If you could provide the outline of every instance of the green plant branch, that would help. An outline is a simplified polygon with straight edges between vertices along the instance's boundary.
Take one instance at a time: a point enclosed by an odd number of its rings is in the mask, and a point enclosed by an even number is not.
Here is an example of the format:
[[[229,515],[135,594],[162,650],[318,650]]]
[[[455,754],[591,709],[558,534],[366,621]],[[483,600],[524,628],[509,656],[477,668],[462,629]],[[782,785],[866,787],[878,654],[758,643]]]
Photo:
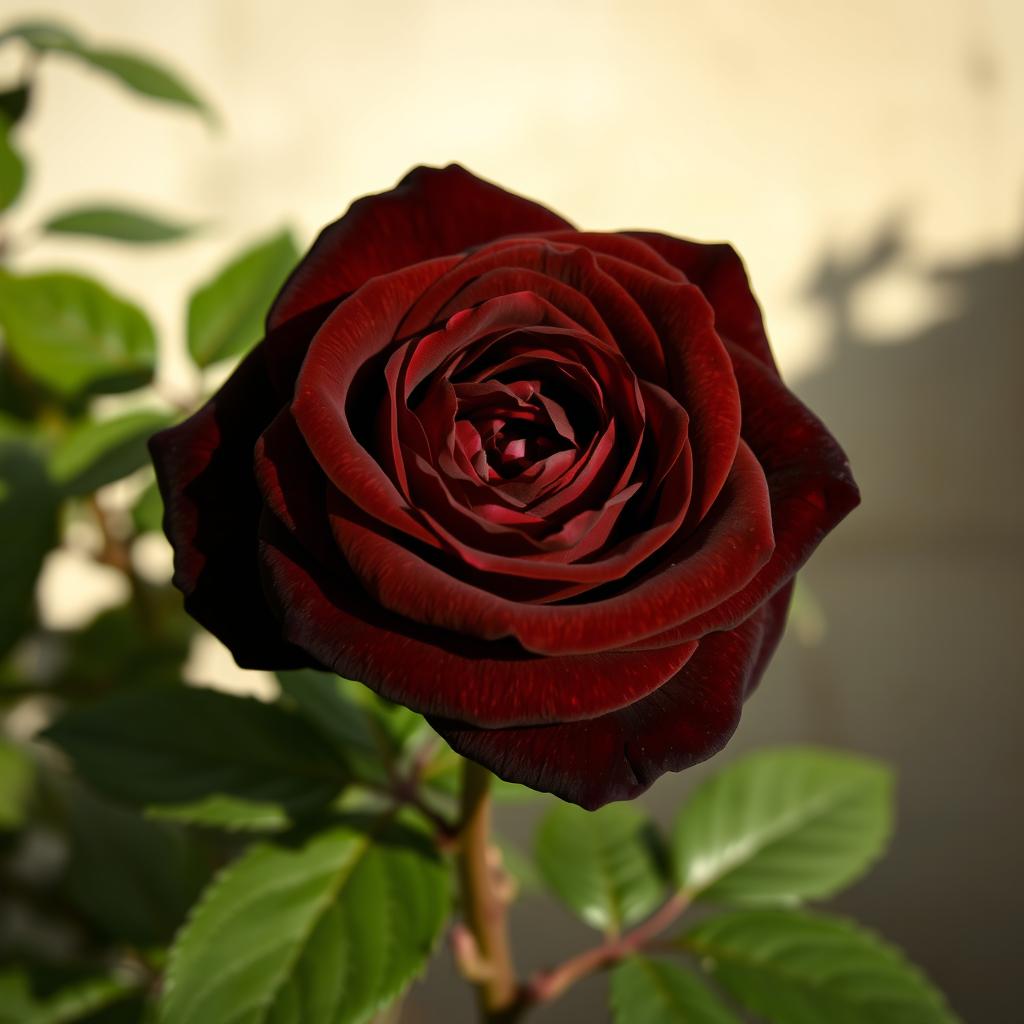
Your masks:
[[[417,751],[408,772],[404,774],[399,770],[392,753],[382,733],[375,729],[375,738],[380,755],[385,764],[388,779],[386,783],[364,778],[357,779],[359,785],[394,800],[396,804],[408,806],[416,810],[430,823],[434,826],[439,847],[448,849],[456,842],[459,834],[459,824],[451,820],[427,802],[421,790],[421,785],[433,751],[433,745],[427,742]]]
[[[144,628],[151,633],[156,631],[157,625],[153,607],[144,582],[135,569],[131,555],[131,540],[120,537],[111,522],[109,515],[94,493],[87,497],[87,503],[94,516],[101,534],[102,546],[96,557],[98,563],[110,566],[121,572],[129,583],[132,599]]]
[[[391,796],[398,803],[412,807],[417,811],[436,828],[441,845],[446,845],[455,841],[459,833],[459,826],[427,803],[419,789],[419,777],[414,773],[405,777],[392,771],[390,786],[373,786],[377,791]]]

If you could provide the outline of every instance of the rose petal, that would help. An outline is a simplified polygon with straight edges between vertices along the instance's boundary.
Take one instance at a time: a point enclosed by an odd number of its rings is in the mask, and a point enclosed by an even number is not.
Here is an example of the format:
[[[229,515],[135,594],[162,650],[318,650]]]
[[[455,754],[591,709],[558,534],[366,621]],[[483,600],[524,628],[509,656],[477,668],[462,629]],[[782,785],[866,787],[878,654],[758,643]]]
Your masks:
[[[308,310],[268,331],[263,342],[265,364],[271,382],[277,393],[281,405],[291,402],[298,375],[313,338],[326,320],[337,307],[338,302],[331,301]]]
[[[263,432],[254,446],[253,457],[254,476],[266,508],[288,531],[304,549],[320,561],[328,564],[337,560],[337,551],[329,531],[326,511],[327,479],[306,446],[305,441],[289,409],[284,408]]]
[[[373,279],[338,306],[318,332],[304,360],[296,385],[292,411],[311,451],[330,478],[361,507],[389,525],[425,543],[437,544],[391,479],[354,434],[349,422],[346,404],[350,387],[359,374],[391,345],[395,329],[411,302],[434,280],[457,261],[457,256],[424,262]]]
[[[516,639],[525,649],[539,654],[596,653],[639,641],[710,611],[747,584],[768,559],[773,546],[767,487],[763,473],[747,446],[741,442],[734,467],[714,509],[685,543],[660,551],[657,563],[641,580],[604,599],[568,605],[536,605],[510,601],[459,579],[381,530],[381,524],[335,494],[328,496],[333,532],[362,586],[383,606],[414,621],[486,640]]]
[[[694,456],[693,521],[698,522],[712,505],[731,468],[740,436],[741,412],[739,395],[729,354],[714,329],[713,311],[699,290],[691,284],[671,282],[634,265],[610,256],[600,256],[599,263],[604,270],[625,286],[641,308],[662,342],[670,381],[666,388],[686,410],[691,419],[690,438]]]
[[[671,264],[683,272],[688,280],[699,287],[715,311],[715,323],[718,333],[749,352],[774,370],[775,364],[767,338],[759,305],[751,290],[743,262],[731,246],[724,243],[702,243],[651,232],[630,231],[623,234],[642,241]]]
[[[603,509],[580,513],[566,525],[580,535],[568,544],[557,534],[549,539],[548,550],[510,556],[491,550],[478,550],[448,532],[435,520],[432,527],[465,564],[486,575],[467,578],[479,587],[509,596],[508,583],[501,575],[530,578],[537,582],[547,580],[557,585],[546,591],[535,590],[533,600],[547,603],[578,595],[590,587],[620,579],[661,547],[676,532],[686,513],[692,474],[686,439],[687,417],[675,402],[654,385],[642,384],[650,420],[648,426],[652,451],[650,468],[643,481],[616,493]],[[598,557],[593,554],[604,545],[611,529],[629,499],[642,486],[647,488],[649,510],[643,527],[621,539]],[[626,469],[632,471],[633,460]]]
[[[309,664],[308,655],[280,639],[280,628],[265,600],[259,572],[257,530],[262,509],[252,470],[251,455],[254,443],[281,406],[264,367],[264,348],[260,345],[247,356],[221,389],[193,417],[152,437],[150,447],[165,508],[164,529],[174,549],[174,584],[183,592],[187,611],[230,648],[238,664],[246,668],[291,668]]]
[[[460,368],[465,368],[503,339],[502,334],[510,334],[517,329],[530,332],[531,339],[535,333],[566,335],[605,347],[549,302],[532,292],[526,291],[505,294],[485,301],[471,309],[465,309],[449,317],[444,325],[424,336],[407,343],[395,352],[407,352],[401,376],[404,399],[408,399],[415,389],[439,370],[443,364],[457,355],[461,357]]]
[[[579,291],[563,281],[528,267],[498,266],[470,279],[469,283],[462,286],[437,313],[437,319],[443,319],[463,309],[470,308],[499,295],[522,291],[530,291],[554,305],[584,329],[611,346],[616,343],[607,325],[591,301]]]
[[[547,792],[591,810],[613,801],[635,798],[667,771],[680,771],[712,756],[726,744],[738,723],[744,697],[756,683],[781,634],[789,593],[780,593],[735,629],[706,636],[681,671],[649,696],[610,714],[579,722],[510,729],[477,728],[458,720],[430,717],[430,723],[458,753],[485,766],[501,778]]]
[[[731,628],[792,578],[827,534],[859,503],[859,494],[845,454],[823,425],[780,381],[775,371],[741,348],[730,346],[745,412],[742,434],[766,472],[776,546],[771,558],[749,584],[719,605],[688,622],[638,643],[637,648],[695,638],[710,630]]]
[[[581,720],[636,701],[676,674],[697,646],[692,644],[650,652],[537,658],[510,643],[481,643],[432,628],[424,628],[389,613],[363,591],[341,561],[331,566],[305,552],[268,511],[262,522],[261,560],[267,584],[287,638],[310,654],[310,659],[345,677],[360,680],[385,697],[425,714],[459,715],[461,720],[489,726]]]
[[[571,227],[565,220],[544,207],[479,178],[455,163],[444,168],[418,167],[407,174],[393,190],[357,199],[342,218],[325,228],[282,289],[267,318],[271,328],[312,307],[354,291],[370,279],[425,260],[456,253],[507,234]]]
[[[459,303],[459,290],[470,285],[482,290],[485,274],[496,269],[522,268],[537,271],[572,288],[588,300],[604,322],[612,338],[639,376],[663,385],[665,378],[664,352],[656,334],[635,301],[621,285],[601,269],[594,253],[583,247],[524,238],[508,240],[490,245],[465,258],[429,288],[411,309],[399,330],[402,335],[417,333],[436,321],[442,310],[449,310]],[[565,309],[568,316],[578,309]],[[492,279],[496,288],[501,278]],[[484,296],[474,291],[477,301]],[[557,303],[557,297],[549,295],[551,301]]]
[[[479,344],[504,350],[504,336],[491,337],[493,329],[509,328],[517,317],[525,323],[521,330],[510,337],[509,345],[550,340],[579,347],[585,355],[598,355],[594,341],[564,327],[524,326],[534,320],[560,319],[560,313],[533,293],[517,293],[490,300],[473,310],[452,318],[447,327],[399,348],[387,363],[389,394],[385,406],[389,414],[387,443],[380,445],[392,478],[424,522],[446,524],[443,531],[434,530],[447,543],[448,531],[489,548],[500,545],[507,555],[546,549],[551,543],[536,539],[536,526],[550,536],[560,520],[518,510],[501,500],[500,486],[481,487],[483,500],[466,503],[460,500],[465,479],[450,482],[442,472],[445,466],[443,451],[454,428],[454,409],[443,381],[436,380],[426,399],[410,410],[407,401],[422,381],[434,378],[451,355],[473,349],[479,334],[487,336]],[[601,392],[614,399],[613,387],[631,376],[623,365],[617,373],[606,372]],[[637,413],[619,405],[624,422],[638,419]],[[467,356],[459,372],[471,372],[476,356]],[[565,358],[551,352],[544,361],[549,365]],[[497,365],[495,373],[514,364],[515,359]],[[533,352],[516,357],[529,365]],[[338,382],[338,394],[344,395],[345,382]],[[442,402],[429,401],[443,390]],[[612,350],[604,355],[622,359]]]
[[[581,246],[593,252],[613,256],[634,264],[672,281],[686,282],[686,277],[680,270],[644,241],[623,232],[591,232],[571,230],[545,232],[541,237],[554,242]]]
[[[782,637],[794,590],[795,580],[791,580],[772,596],[764,606],[768,609],[764,634],[758,656],[746,681],[745,699],[749,698],[759,684],[766,669]]]

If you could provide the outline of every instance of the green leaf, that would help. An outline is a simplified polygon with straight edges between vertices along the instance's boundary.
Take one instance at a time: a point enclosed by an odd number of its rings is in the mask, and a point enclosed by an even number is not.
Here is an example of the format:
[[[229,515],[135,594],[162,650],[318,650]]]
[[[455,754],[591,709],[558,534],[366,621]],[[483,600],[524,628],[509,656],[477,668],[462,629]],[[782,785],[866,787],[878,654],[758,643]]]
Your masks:
[[[21,192],[26,178],[26,168],[23,160],[10,139],[10,128],[12,121],[6,116],[0,114],[0,212],[10,206]]]
[[[725,1008],[697,977],[667,960],[633,956],[620,963],[613,971],[610,984],[610,996],[614,1024],[741,1024],[738,1018]]]
[[[377,739],[390,758],[399,759],[419,738],[434,734],[423,717],[407,708],[381,697],[368,687],[356,681],[337,677],[341,691],[353,702],[363,709],[369,718]]]
[[[69,29],[57,22],[34,19],[18,23],[0,33],[0,44],[12,38],[20,39],[38,51],[74,49],[80,45],[78,37]]]
[[[27,112],[31,96],[31,91],[27,83],[17,87],[0,92],[0,121],[6,120],[9,126],[16,125]]]
[[[205,894],[172,948],[163,999],[162,1024],[321,1024],[361,1022],[400,992],[424,966],[450,911],[447,872],[422,834],[398,824],[369,829],[346,825],[320,833],[299,850],[259,844],[226,869]]]
[[[613,804],[592,813],[570,804],[559,803],[543,817],[536,838],[535,857],[543,879],[565,903],[588,924],[612,935],[644,917],[661,901],[665,890],[665,882],[659,869],[653,828],[648,818],[630,804]]]
[[[461,787],[462,765],[463,759],[446,745],[441,745],[422,773],[422,782],[428,788],[446,796],[457,798]],[[496,802],[513,804],[530,802],[545,799],[546,795],[522,785],[513,783],[494,777],[491,782],[490,795]]]
[[[445,744],[440,744],[422,771],[421,780],[424,786],[437,793],[458,801],[460,795],[462,780],[462,769],[463,759]],[[491,796],[497,797],[496,784],[501,781],[494,777],[491,782]]]
[[[530,803],[546,798],[547,794],[532,789],[524,785],[510,782],[496,777],[492,783],[491,792],[493,797],[497,802],[513,804]]]
[[[208,690],[185,687],[160,687],[117,693],[97,703],[69,711],[43,734],[72,756],[79,774],[103,793],[138,804],[184,804],[217,794],[253,801],[277,804],[300,815],[330,801],[348,781],[345,769],[306,722],[276,706]]]
[[[20,828],[24,821],[34,778],[34,763],[23,749],[0,737],[0,830]]]
[[[379,696],[363,684],[348,680],[342,680],[342,687],[367,710],[385,745],[396,758],[414,746],[419,739],[434,734],[423,717],[409,709]]]
[[[0,324],[4,331],[4,340],[21,369],[57,393],[70,398],[84,392],[117,392],[139,387],[151,381],[155,359],[155,336],[147,317],[137,306],[115,296],[95,281],[64,272],[21,277],[0,272]]]
[[[205,115],[208,120],[213,120],[212,112],[206,104],[175,72],[148,57],[122,50],[81,47],[72,52],[87,63],[110,74],[131,90],[146,97],[191,108]]]
[[[700,786],[675,820],[673,851],[680,887],[709,900],[732,904],[768,903],[794,904],[804,899],[828,897],[860,876],[881,853],[891,831],[891,775],[884,765],[864,758],[807,748],[793,748],[757,753],[740,760]]]
[[[154,479],[148,484],[135,501],[131,511],[132,521],[135,529],[138,533],[159,532],[162,528],[162,523],[164,508],[158,485]]]
[[[24,1024],[36,1007],[32,994],[28,977],[22,970],[6,969],[0,972],[0,1024]]]
[[[163,823],[148,821],[129,811],[98,799],[79,786],[69,792],[68,809],[70,852],[67,885],[72,902],[112,939],[144,945],[166,943],[177,929],[202,886],[206,873],[195,850],[181,831]]]
[[[266,802],[258,802],[217,794],[189,803],[151,806],[146,811],[146,817],[155,820],[163,820],[235,832],[245,831],[268,832],[285,831],[292,823],[277,804]]]
[[[3,580],[0,590],[0,656],[5,654],[34,620],[34,593],[36,581],[45,556],[57,542],[57,513],[59,498],[48,477],[42,455],[30,441],[9,435],[0,437],[0,537],[9,538],[4,544]]]
[[[18,1024],[70,1024],[88,1019],[92,1020],[97,1013],[138,993],[141,984],[136,979],[119,976],[111,976],[86,979],[67,986],[38,1003],[31,1013],[20,1020]]]
[[[51,455],[49,466],[52,477],[65,495],[84,495],[128,475],[148,463],[147,441],[156,432],[173,422],[173,414],[153,411],[139,411],[100,421],[85,421],[75,426],[57,445]]]
[[[172,241],[185,237],[193,231],[194,227],[126,207],[96,205],[81,207],[66,211],[47,220],[43,230],[52,234],[65,234],[84,235],[142,244]]]
[[[132,602],[102,612],[86,625],[68,637],[62,665],[54,684],[78,697],[99,695],[114,689],[173,684],[180,682],[182,668],[188,657],[196,625],[183,609],[179,592],[168,586],[140,588]]]
[[[212,280],[195,291],[190,300],[188,311],[188,348],[196,363],[202,367],[243,354],[263,335],[263,321],[271,303],[298,259],[299,254],[291,233],[283,231],[252,246],[218,272]]]
[[[2,330],[0,330],[0,435],[14,433],[21,434],[38,433],[42,424],[37,423],[37,418],[40,414],[38,388],[36,384],[19,371],[2,342]]]
[[[374,735],[372,723],[365,709],[348,696],[343,680],[330,674],[309,669],[277,672],[277,677],[283,692],[296,706],[301,715],[318,731],[334,744],[335,748],[345,757],[376,759],[380,751]]]
[[[140,983],[135,979],[117,976],[87,978],[73,983],[41,999],[33,996],[28,976],[23,971],[7,970],[0,974],[0,1024],[70,1024],[87,1019],[93,1020],[95,1014],[137,993]]]
[[[0,440],[11,440],[25,442],[32,446],[34,450],[41,452],[46,449],[46,441],[43,433],[32,420],[13,415],[0,407]],[[4,372],[8,368],[0,367],[0,387],[9,380],[9,375]]]
[[[423,718],[410,710],[380,697],[363,684],[311,669],[276,673],[283,691],[307,720],[330,740],[335,748],[363,779],[377,783],[387,777],[385,764],[399,762],[418,735],[430,731]]]
[[[718,982],[754,1013],[775,1024],[952,1024],[957,1021],[942,997],[898,951],[852,923],[835,918],[788,910],[762,909],[729,913],[703,922],[682,939],[684,947],[699,956]]]
[[[34,20],[17,24],[0,34],[0,43],[11,38],[19,38],[41,54],[49,51],[65,53],[109,74],[133,91],[147,97],[189,107],[211,118],[210,109],[180,77],[165,66],[147,57],[126,51],[93,47],[85,44],[78,35],[62,25],[51,21]]]

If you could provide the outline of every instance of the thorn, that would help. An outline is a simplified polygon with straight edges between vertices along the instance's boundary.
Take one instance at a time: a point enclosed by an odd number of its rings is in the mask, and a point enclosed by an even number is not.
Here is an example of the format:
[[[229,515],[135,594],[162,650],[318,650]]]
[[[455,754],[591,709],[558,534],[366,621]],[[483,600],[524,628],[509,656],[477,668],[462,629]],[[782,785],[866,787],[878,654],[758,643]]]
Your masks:
[[[487,981],[493,976],[493,968],[483,957],[475,938],[468,928],[461,922],[456,922],[451,928],[450,939],[454,961],[461,975],[472,983],[477,984]]]

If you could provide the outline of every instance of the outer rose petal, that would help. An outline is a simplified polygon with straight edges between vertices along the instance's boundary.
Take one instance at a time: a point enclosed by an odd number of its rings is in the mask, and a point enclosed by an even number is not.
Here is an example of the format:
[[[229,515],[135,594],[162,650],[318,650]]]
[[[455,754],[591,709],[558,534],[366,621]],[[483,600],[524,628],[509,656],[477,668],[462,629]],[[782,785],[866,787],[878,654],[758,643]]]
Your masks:
[[[792,578],[826,536],[859,502],[859,491],[852,477],[846,455],[824,426],[780,381],[775,371],[744,350],[730,344],[745,415],[742,434],[763,467],[768,483],[776,545],[772,557],[745,588],[691,621],[634,645],[637,649],[694,639],[708,631],[733,627]]]
[[[584,719],[641,699],[676,673],[696,649],[694,642],[645,652],[618,652],[538,658],[509,642],[485,643],[437,629],[426,628],[388,612],[363,591],[342,562],[327,564],[303,549],[281,522],[268,512],[262,521],[261,559],[266,580],[287,638],[311,653],[312,659],[340,675],[362,681],[383,696],[424,714],[459,715],[462,721],[491,727]],[[296,466],[267,466],[261,476],[265,486],[277,487],[278,469],[293,473]],[[301,518],[301,510],[288,509],[287,518]]]
[[[253,444],[281,406],[266,371],[264,346],[260,345],[247,356],[218,393],[187,421],[153,436],[150,447],[165,508],[164,529],[175,551],[174,584],[184,593],[186,610],[229,647],[240,667],[269,669],[297,667],[311,663],[307,654],[280,639],[280,627],[264,598],[259,572],[257,532],[262,506],[251,468]]]
[[[455,163],[443,169],[419,166],[407,174],[393,190],[357,199],[342,218],[325,228],[283,288],[267,317],[270,328],[312,307],[357,289],[372,277],[439,256],[453,254],[508,234],[572,228],[566,220],[540,205],[479,178]]]
[[[457,261],[457,256],[432,260],[376,277],[336,307],[313,340],[296,382],[292,411],[311,451],[330,479],[371,515],[427,544],[437,544],[375,457],[363,446],[350,427],[346,405],[349,389],[357,374],[392,344],[394,331],[410,303],[442,273]]]
[[[768,610],[765,628],[765,632],[757,659],[747,679],[745,693],[745,699],[750,697],[757,688],[782,636],[795,586],[795,580],[791,580],[776,592],[765,606]]]
[[[738,723],[744,696],[751,691],[780,638],[790,595],[788,586],[733,631],[712,634],[701,640],[694,655],[675,677],[649,696],[618,711],[582,722],[507,729],[481,729],[452,719],[430,718],[430,723],[458,753],[480,763],[505,780],[551,793],[591,810],[608,802],[635,798],[667,771],[680,771],[712,756],[726,744]]]
[[[745,349],[773,369],[775,364],[767,338],[759,305],[751,290],[742,260],[730,245],[723,243],[704,243],[681,239],[654,232],[631,231],[622,233],[629,237],[642,240],[670,263],[682,271],[690,281],[699,287],[714,310],[716,327],[720,335]]]
[[[554,655],[606,652],[643,640],[710,611],[746,585],[769,559],[774,544],[764,474],[745,444],[740,444],[736,463],[716,505],[698,529],[675,551],[668,544],[655,556],[662,562],[631,586],[603,599],[566,605],[525,604],[509,600],[454,577],[382,531],[380,525],[336,493],[328,498],[332,530],[362,586],[383,606],[409,619],[475,638],[494,641],[512,638],[532,653]]]
[[[669,373],[669,389],[691,417],[690,437],[694,448],[694,511],[699,519],[711,507],[734,462],[741,424],[741,405],[730,356],[715,328],[713,310],[699,290],[689,283],[669,282],[635,265],[610,256],[604,256],[598,259],[603,269],[623,285],[645,313],[666,351],[665,357]]]

